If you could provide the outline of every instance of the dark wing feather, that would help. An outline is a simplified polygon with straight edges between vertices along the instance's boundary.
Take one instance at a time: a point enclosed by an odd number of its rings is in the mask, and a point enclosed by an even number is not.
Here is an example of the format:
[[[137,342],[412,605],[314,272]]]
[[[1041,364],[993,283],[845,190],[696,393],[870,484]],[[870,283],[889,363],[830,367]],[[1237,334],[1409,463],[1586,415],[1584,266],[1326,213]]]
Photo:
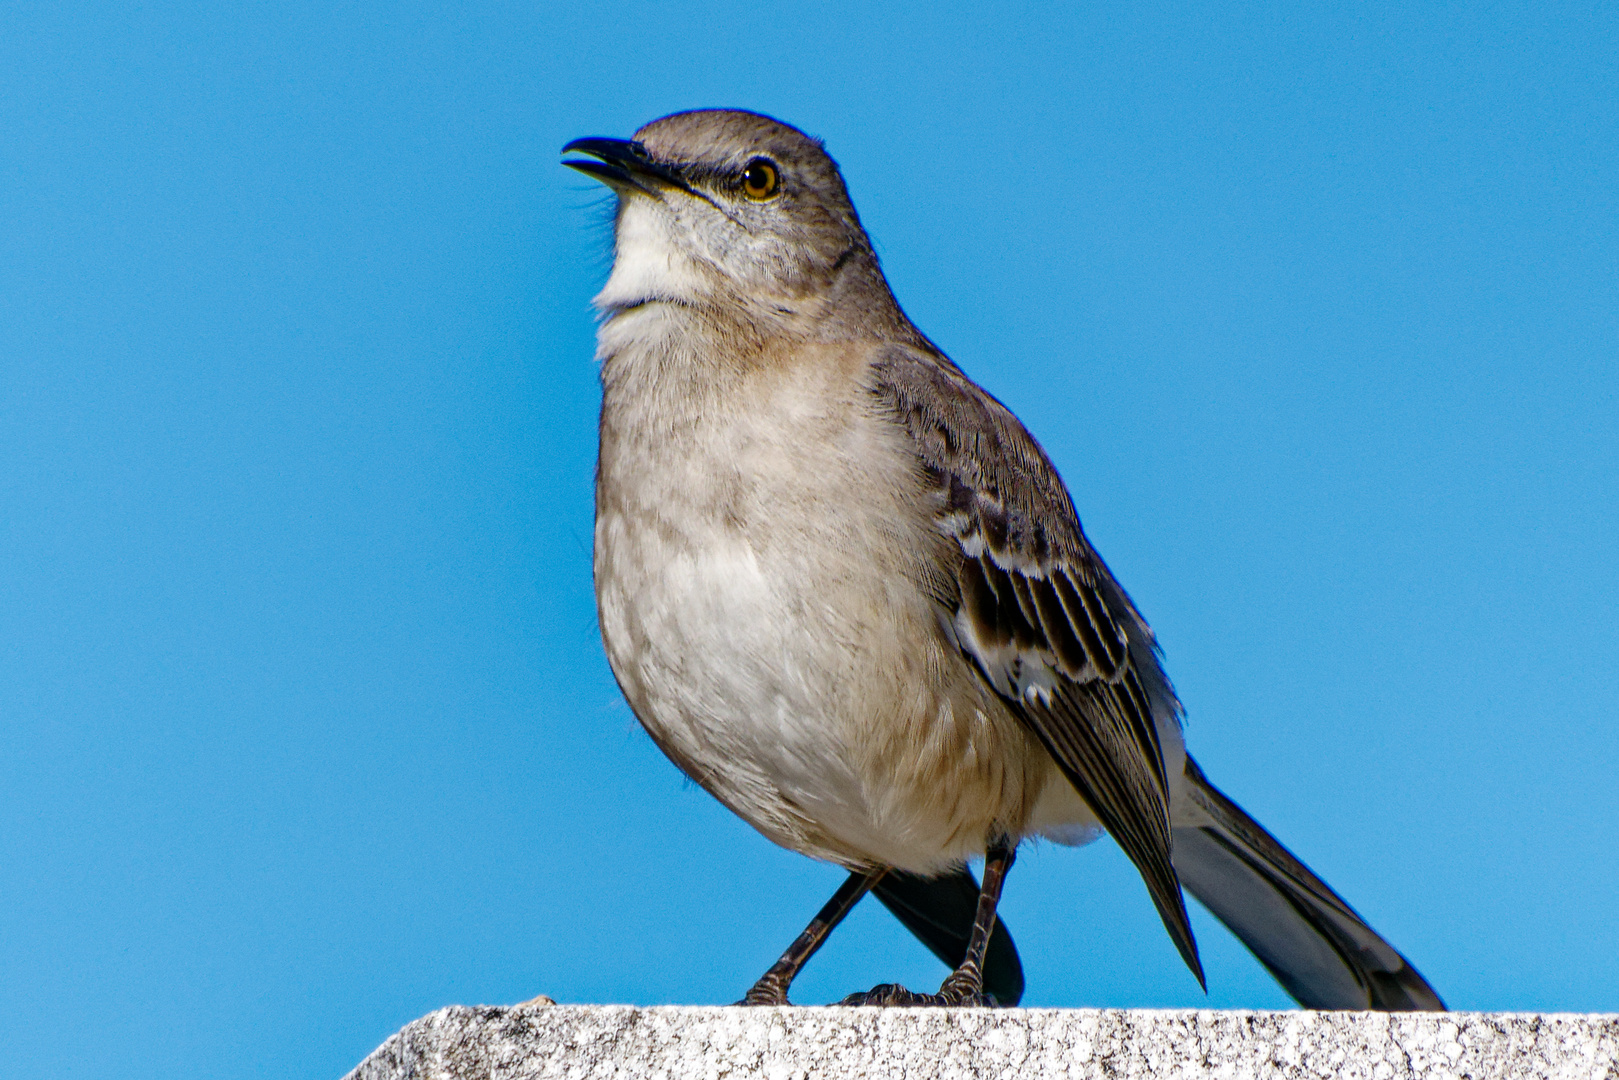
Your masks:
[[[1159,715],[1178,718],[1178,705],[1157,660],[1149,630],[1084,536],[1066,490],[1049,460],[1016,418],[939,354],[892,346],[875,363],[873,390],[885,409],[911,436],[925,480],[938,491],[938,528],[960,548],[955,580],[940,599],[954,608],[953,628],[962,651],[1035,734],[1138,869],[1172,939],[1201,984],[1204,978],[1172,859],[1168,787],[1157,727]]]

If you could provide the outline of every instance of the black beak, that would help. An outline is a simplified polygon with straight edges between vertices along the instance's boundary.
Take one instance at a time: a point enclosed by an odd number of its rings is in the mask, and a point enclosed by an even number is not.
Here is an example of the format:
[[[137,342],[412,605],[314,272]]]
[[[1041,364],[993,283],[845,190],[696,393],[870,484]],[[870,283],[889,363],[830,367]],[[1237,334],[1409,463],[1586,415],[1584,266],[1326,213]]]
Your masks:
[[[661,183],[696,194],[676,169],[653,160],[644,145],[636,141],[601,137],[588,137],[573,140],[563,148],[564,155],[576,151],[600,160],[566,160],[561,163],[613,186],[630,185],[654,194],[654,187],[647,182]]]

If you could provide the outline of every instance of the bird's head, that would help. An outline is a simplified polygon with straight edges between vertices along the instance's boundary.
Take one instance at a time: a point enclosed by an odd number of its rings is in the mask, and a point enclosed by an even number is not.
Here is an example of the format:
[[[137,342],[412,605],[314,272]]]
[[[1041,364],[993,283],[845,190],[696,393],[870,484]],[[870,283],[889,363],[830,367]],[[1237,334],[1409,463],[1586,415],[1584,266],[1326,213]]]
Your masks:
[[[881,282],[872,249],[852,205],[838,167],[819,142],[796,129],[759,114],[732,110],[706,110],[673,114],[642,127],[633,139],[581,138],[563,148],[589,157],[563,163],[606,183],[618,196],[614,269],[596,304],[608,312],[651,302],[742,304],[804,315],[837,292],[847,296],[851,277],[868,289],[872,277]]]

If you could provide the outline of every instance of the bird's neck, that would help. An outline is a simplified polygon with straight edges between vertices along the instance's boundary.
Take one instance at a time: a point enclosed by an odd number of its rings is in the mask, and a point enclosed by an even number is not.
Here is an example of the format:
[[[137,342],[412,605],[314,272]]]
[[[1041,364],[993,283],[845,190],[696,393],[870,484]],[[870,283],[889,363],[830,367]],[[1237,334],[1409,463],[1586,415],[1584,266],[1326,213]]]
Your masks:
[[[707,413],[735,395],[736,388],[765,364],[773,341],[779,347],[781,338],[751,321],[703,304],[651,301],[607,312],[598,332],[597,356],[603,389],[603,414],[622,408],[641,411],[654,404],[651,414],[672,417]]]

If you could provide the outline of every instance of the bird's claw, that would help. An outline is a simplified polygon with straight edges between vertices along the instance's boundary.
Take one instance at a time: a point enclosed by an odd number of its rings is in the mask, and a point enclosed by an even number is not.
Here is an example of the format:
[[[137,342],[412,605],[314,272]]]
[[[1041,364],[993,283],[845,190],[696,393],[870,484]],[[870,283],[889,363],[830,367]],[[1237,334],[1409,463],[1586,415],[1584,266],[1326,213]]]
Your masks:
[[[937,994],[921,994],[913,992],[898,984],[881,984],[868,991],[849,995],[838,1003],[843,1006],[908,1007],[994,1007],[999,1004],[993,996],[980,992],[956,993],[944,988]]]
[[[736,1002],[736,1006],[787,1006],[791,1004],[787,997],[787,986],[767,976],[752,987],[741,1001]]]

